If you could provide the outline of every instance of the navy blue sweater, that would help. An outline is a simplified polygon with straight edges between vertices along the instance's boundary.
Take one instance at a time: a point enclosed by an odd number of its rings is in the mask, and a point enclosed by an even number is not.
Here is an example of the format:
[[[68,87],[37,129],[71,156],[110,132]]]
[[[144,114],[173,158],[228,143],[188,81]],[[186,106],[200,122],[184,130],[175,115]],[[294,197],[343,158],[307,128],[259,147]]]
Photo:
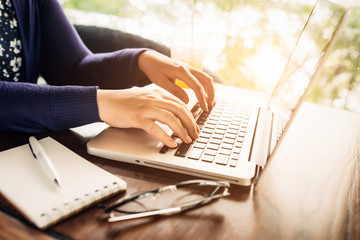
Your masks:
[[[74,28],[69,22],[57,0],[13,0],[21,37],[23,52],[23,66],[20,82],[10,82],[0,81],[0,131],[10,131],[37,132],[47,130],[57,131],[90,123],[100,121],[97,105],[97,88],[127,88],[132,86],[135,79],[135,74],[138,68],[137,63],[138,54],[145,49],[127,49],[110,53],[94,54],[88,50],[79,37]],[[36,85],[39,74],[47,81],[48,85]]]

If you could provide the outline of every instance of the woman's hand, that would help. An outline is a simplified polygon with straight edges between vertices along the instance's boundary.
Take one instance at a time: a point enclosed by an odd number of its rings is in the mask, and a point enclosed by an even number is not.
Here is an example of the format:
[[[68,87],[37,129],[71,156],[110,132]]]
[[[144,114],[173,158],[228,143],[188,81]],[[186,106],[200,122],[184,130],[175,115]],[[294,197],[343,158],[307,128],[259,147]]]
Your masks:
[[[167,57],[155,51],[145,51],[140,54],[138,62],[140,70],[143,71],[150,80],[157,85],[163,88],[186,103],[190,100],[189,99],[185,91],[175,84],[176,80],[178,79],[182,81],[194,91],[201,107],[204,111],[208,111],[214,104],[214,90],[213,79],[205,73],[187,64]]]
[[[192,115],[184,103],[172,95],[159,90],[153,90],[138,88],[133,88],[122,90],[97,90],[97,97],[100,119],[112,127],[127,128],[141,128],[169,147],[176,147],[177,143],[164,131],[154,122],[157,121],[169,126],[183,142],[189,143],[198,137],[197,131],[199,130]]]

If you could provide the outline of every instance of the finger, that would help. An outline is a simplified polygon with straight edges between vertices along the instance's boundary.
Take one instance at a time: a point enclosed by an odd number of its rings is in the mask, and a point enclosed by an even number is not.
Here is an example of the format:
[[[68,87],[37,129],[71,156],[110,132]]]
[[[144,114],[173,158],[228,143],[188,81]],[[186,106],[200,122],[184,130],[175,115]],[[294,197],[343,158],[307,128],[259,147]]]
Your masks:
[[[156,89],[151,92],[151,98],[147,99],[151,101],[153,103],[149,103],[149,105],[161,107],[175,113],[178,117],[182,117],[186,116],[193,123],[191,126],[196,125],[194,117],[193,119],[193,115],[191,112],[187,107],[186,104],[173,95],[168,93],[161,90]]]
[[[156,138],[165,145],[171,148],[175,148],[177,145],[176,141],[169,136],[162,128],[153,121],[151,120],[144,122],[143,127],[144,130],[148,133]]]
[[[208,98],[207,97],[207,102],[209,106],[213,107],[215,102],[214,97],[215,99],[215,89],[214,87],[213,78],[204,72],[199,70],[195,68],[193,68],[192,71],[193,75],[198,79],[205,88]]]
[[[192,114],[190,110],[189,110],[187,106],[183,101],[179,100],[179,98],[173,96],[173,95],[165,93],[166,92],[162,92],[162,98],[168,100],[172,101],[183,106],[186,109],[190,116],[192,116]],[[180,88],[186,95],[187,96],[186,92]]]
[[[203,86],[202,85],[194,75],[186,68],[182,66],[181,66],[179,71],[178,72],[177,78],[184,82],[185,83],[194,91],[197,98],[201,107],[204,111],[208,111],[207,102],[206,100],[207,96]]]
[[[186,92],[180,87],[175,84],[175,82],[170,79],[165,80],[167,81],[162,81],[162,84],[160,85],[159,86],[166,90],[173,95],[180,99],[182,102],[187,103],[189,102],[189,98]]]
[[[187,133],[179,118],[178,118],[171,112],[162,108],[159,108],[153,111],[147,112],[147,118],[151,119],[154,121],[158,121],[162,123],[167,125],[182,141],[188,143],[192,142],[192,140]]]
[[[192,139],[197,139],[198,137],[198,127],[193,117],[191,112],[187,109],[185,105],[179,104],[170,100],[165,100],[165,99],[155,104],[159,107],[168,111],[175,115],[180,121],[187,131]]]
[[[158,85],[169,92],[168,93],[160,90],[154,90],[157,91],[159,95],[161,95],[162,98],[170,100],[175,102],[184,106],[186,106],[185,101],[175,94],[180,95],[179,93],[175,93],[175,91],[182,92],[180,93],[185,95],[185,96],[181,98],[186,98],[188,99],[187,93],[181,88],[174,84],[172,84],[172,86],[169,85],[165,86],[167,87]],[[171,89],[175,89],[176,90],[171,90]],[[169,80],[167,81],[172,81],[170,80]],[[165,88],[170,88],[168,89]]]

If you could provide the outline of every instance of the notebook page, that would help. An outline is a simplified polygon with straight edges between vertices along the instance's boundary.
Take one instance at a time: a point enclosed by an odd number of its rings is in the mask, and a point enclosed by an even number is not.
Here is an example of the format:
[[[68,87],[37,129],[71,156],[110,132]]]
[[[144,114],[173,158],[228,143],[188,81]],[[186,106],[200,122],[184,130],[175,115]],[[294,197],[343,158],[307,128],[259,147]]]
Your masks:
[[[126,189],[126,184],[123,180],[91,163],[86,160],[48,136],[40,141],[40,142],[51,158],[61,180],[62,186],[58,187],[55,183],[50,180],[38,161],[34,158],[28,144],[8,150],[0,152],[0,190],[2,195],[22,214],[28,219],[40,228],[44,228],[66,217],[75,213],[99,200]]]

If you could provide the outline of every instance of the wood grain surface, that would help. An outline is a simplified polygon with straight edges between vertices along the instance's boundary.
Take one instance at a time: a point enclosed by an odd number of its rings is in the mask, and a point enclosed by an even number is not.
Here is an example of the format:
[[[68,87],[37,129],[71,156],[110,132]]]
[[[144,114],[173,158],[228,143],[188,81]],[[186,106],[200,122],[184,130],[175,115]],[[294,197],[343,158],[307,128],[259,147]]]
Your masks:
[[[311,104],[304,103],[274,159],[267,167],[257,184],[250,187],[244,187],[232,185],[230,189],[231,196],[216,201],[203,207],[173,216],[148,218],[108,224],[105,220],[106,216],[101,208],[94,206],[48,229],[49,237],[57,235],[72,239],[241,239],[360,239],[360,195],[359,191],[360,135],[360,114]],[[38,138],[50,136],[90,161],[124,179],[128,185],[127,193],[163,186],[185,180],[195,179],[197,177],[113,161],[88,155],[86,151],[86,143],[91,136],[85,137],[69,130],[59,133],[49,132],[36,135]],[[43,239],[43,233],[24,224],[20,221],[0,212],[0,238],[10,239],[26,237]],[[0,151],[26,143],[29,135],[14,133],[0,133]],[[6,204],[0,204],[0,209],[8,208]],[[88,133],[95,130],[89,126]]]

